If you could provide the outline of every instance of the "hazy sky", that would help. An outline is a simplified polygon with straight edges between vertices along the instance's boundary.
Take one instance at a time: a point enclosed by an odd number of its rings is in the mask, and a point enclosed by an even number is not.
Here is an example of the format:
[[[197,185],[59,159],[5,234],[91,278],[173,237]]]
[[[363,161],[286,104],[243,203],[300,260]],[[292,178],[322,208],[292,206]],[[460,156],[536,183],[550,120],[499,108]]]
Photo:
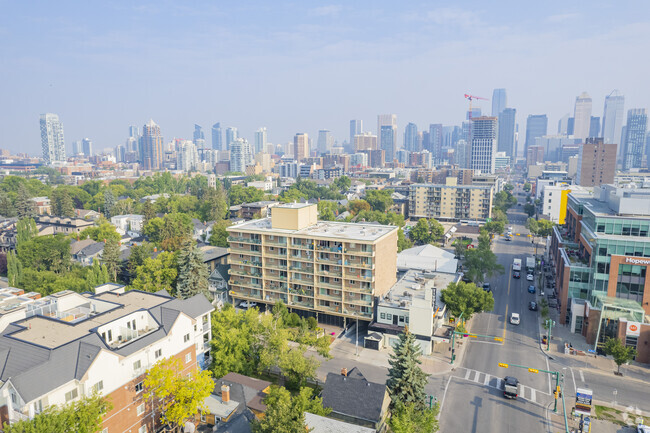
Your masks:
[[[650,105],[649,67],[650,63],[650,4],[646,1],[466,1],[462,2],[360,1],[332,3],[305,1],[149,1],[0,1],[0,147],[40,154],[39,113],[58,113],[64,125],[67,149],[73,141],[90,136],[96,149],[123,144],[130,124],[141,126],[151,117],[160,125],[166,141],[176,137],[191,138],[194,122],[203,126],[210,143],[210,126],[218,121],[224,126],[236,126],[251,143],[254,129],[266,125],[271,143],[288,142],[296,132],[307,132],[314,139],[318,129],[330,129],[339,142],[347,138],[350,118],[363,118],[365,130],[375,131],[377,113],[397,113],[400,137],[407,122],[414,121],[421,130],[430,123],[460,124],[468,105],[462,95],[467,92],[490,98],[494,87],[507,87],[509,106],[516,108],[521,131],[528,114],[548,113],[550,134],[556,131],[558,118],[572,111],[576,95],[587,90],[594,100],[594,115],[602,116],[604,96],[616,87],[626,96],[625,109]],[[482,103],[483,112],[491,112],[491,102]]]

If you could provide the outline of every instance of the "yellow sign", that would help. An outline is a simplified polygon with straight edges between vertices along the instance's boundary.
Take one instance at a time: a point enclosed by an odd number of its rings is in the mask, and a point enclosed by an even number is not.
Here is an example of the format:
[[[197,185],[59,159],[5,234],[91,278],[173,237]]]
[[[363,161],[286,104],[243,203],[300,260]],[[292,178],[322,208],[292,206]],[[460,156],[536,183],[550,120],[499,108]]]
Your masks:
[[[528,371],[532,373],[539,373],[538,369],[530,368],[528,368]]]
[[[495,337],[494,340],[496,341],[503,342],[503,338],[499,337]]]
[[[471,338],[478,338],[478,337],[477,335],[469,334],[468,336]]]
[[[506,363],[498,363],[498,366],[503,368],[507,368],[510,366]]]

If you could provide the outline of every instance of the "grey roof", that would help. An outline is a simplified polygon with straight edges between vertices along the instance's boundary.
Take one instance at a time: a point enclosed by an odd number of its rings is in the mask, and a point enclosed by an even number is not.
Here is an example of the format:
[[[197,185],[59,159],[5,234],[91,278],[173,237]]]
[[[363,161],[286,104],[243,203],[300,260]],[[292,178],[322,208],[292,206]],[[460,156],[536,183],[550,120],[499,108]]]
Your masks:
[[[204,263],[224,256],[229,254],[228,248],[218,247],[206,247],[202,249]]]
[[[87,238],[88,239],[83,239],[78,241],[76,240],[72,240],[70,244],[70,253],[73,255],[77,254],[78,252],[87,247],[95,243],[95,241],[91,239]]]
[[[210,275],[209,279],[219,279],[228,280],[229,275],[228,272],[230,266],[225,264],[216,264],[215,268],[211,274]]]
[[[154,331],[116,349],[107,346],[102,338],[95,332],[90,332],[82,337],[51,349],[19,338],[15,338],[11,334],[24,330],[28,318],[8,325],[0,335],[0,381],[5,382],[10,380],[25,402],[29,402],[74,379],[80,380],[94,361],[102,349],[111,351],[122,356],[128,356],[166,337],[180,313],[196,318],[215,309],[204,296],[200,295],[184,300],[172,298],[167,294],[159,292],[149,296],[159,296],[161,302],[148,310],[161,327]],[[122,308],[118,294],[106,292],[99,295],[104,300],[109,300],[117,304],[117,308]],[[94,318],[101,317],[101,313]]]
[[[333,373],[328,373],[322,393],[323,402],[323,406],[331,408],[333,412],[349,416],[354,418],[366,420],[376,423],[382,420],[382,407],[387,389],[385,384],[380,384],[367,381],[356,367],[349,372],[348,377]]]
[[[80,257],[92,257],[98,254],[103,251],[104,247],[104,242],[95,242],[83,248],[79,251],[77,252],[77,256]]]

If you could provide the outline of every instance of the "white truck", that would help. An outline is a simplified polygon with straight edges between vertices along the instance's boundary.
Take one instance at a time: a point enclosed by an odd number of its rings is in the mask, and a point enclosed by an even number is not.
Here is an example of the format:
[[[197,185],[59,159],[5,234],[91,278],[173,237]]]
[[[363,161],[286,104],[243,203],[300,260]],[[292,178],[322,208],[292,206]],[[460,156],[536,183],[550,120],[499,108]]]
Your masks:
[[[531,256],[526,258],[526,268],[528,273],[534,273],[535,265],[535,258]]]
[[[521,271],[522,262],[521,259],[517,258],[516,257],[513,261],[513,271]]]

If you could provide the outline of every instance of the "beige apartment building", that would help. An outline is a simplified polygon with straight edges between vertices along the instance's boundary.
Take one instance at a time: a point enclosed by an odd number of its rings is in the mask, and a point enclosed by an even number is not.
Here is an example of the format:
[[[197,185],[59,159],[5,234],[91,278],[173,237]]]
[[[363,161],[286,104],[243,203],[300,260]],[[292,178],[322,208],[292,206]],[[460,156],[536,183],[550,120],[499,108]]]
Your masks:
[[[458,185],[456,177],[448,177],[445,184],[414,184],[409,187],[409,215],[411,219],[426,218],[432,218],[451,221],[464,220],[471,220],[484,221],[491,217],[491,213],[494,190],[494,185]]]
[[[340,325],[344,325],[351,319],[370,321],[373,317],[375,298],[386,294],[396,281],[397,227],[384,225],[318,221],[316,204],[295,203],[282,205],[272,208],[272,217],[245,222],[228,228],[230,247],[230,295],[236,302],[244,300],[257,303],[261,310],[281,301],[299,315],[316,317],[319,322]]]

